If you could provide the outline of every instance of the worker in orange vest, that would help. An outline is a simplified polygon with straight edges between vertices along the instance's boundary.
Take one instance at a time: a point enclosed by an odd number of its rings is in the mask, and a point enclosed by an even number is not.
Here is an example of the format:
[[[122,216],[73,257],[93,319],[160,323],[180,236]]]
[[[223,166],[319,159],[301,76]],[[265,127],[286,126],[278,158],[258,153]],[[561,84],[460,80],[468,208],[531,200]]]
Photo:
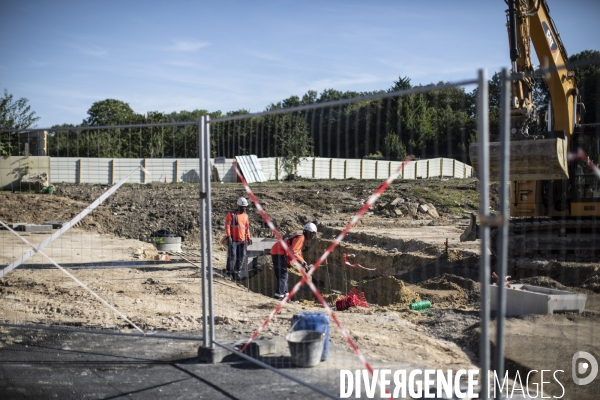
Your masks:
[[[281,301],[288,293],[288,267],[293,266],[293,261],[288,259],[285,251],[281,243],[279,241],[271,248],[270,253],[272,258],[274,271],[278,284],[276,292],[273,297]],[[306,271],[308,271],[308,265],[302,254],[302,250],[305,240],[310,240],[316,237],[317,231],[317,226],[313,223],[307,223],[304,227],[302,232],[295,233],[285,238],[284,240],[294,256]]]
[[[226,273],[234,279],[239,279],[241,268],[246,259],[247,250],[247,246],[252,243],[250,235],[249,220],[246,210],[248,206],[248,201],[242,197],[237,200],[237,211],[228,212],[225,221],[225,233],[227,238],[228,250],[227,254]]]

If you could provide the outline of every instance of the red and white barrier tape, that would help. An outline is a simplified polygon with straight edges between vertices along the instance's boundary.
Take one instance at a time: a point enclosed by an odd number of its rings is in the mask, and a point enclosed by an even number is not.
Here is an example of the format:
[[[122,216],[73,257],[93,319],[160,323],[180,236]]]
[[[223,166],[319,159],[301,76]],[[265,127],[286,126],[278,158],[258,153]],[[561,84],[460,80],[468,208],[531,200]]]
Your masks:
[[[353,264],[348,261],[348,257],[356,257],[356,255],[354,254],[343,254],[343,258],[344,264],[353,267],[359,267],[366,270],[370,270],[371,271],[376,270],[376,268],[367,268],[357,263]]]
[[[240,350],[242,353],[247,347],[260,333],[283,306],[294,294],[298,292],[304,283],[307,283],[310,288],[324,307],[327,314],[332,318],[351,347],[362,363],[372,376],[374,372],[372,368],[350,337],[347,331],[341,324],[318,290],[314,285],[310,279],[316,270],[326,259],[366,212],[377,200],[381,195],[398,176],[404,167],[411,160],[410,156],[380,185],[351,220],[343,231],[335,238],[333,242],[323,253],[307,274],[305,272],[279,233],[251,190],[243,176],[239,170],[235,161],[233,164],[235,170],[246,191],[251,198],[257,209],[282,246],[287,255],[302,275],[302,279],[295,285],[289,293],[276,307]],[[377,381],[381,387],[379,379]]]

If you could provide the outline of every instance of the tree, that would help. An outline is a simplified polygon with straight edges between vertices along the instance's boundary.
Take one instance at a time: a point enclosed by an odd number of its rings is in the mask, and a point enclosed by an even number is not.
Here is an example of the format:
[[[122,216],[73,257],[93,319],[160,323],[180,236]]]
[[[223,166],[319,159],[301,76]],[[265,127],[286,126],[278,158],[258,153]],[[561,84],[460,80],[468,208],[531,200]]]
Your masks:
[[[307,157],[312,155],[312,140],[308,126],[305,120],[302,116],[294,114],[285,114],[275,120],[277,126],[274,132],[273,138],[279,154],[281,158],[281,165],[285,173],[289,176],[295,176],[298,164]]]
[[[574,68],[576,83],[581,95],[581,100],[584,105],[586,111],[580,122],[583,123],[595,123],[600,122],[600,101],[598,101],[598,88],[600,85],[600,51],[592,50],[586,50],[569,57],[569,63],[577,63],[577,66]]]
[[[103,126],[136,123],[143,117],[134,112],[131,108],[128,103],[113,99],[106,99],[106,100],[95,102],[87,112],[89,117],[83,120],[83,125],[98,126]]]
[[[28,99],[22,98],[15,100],[12,94],[10,94],[4,88],[4,94],[0,101],[0,129],[7,130],[26,129],[32,127],[39,118],[35,116],[35,113],[28,104]],[[14,136],[7,132],[2,132],[0,138],[0,155],[5,156],[9,156],[15,147]]]

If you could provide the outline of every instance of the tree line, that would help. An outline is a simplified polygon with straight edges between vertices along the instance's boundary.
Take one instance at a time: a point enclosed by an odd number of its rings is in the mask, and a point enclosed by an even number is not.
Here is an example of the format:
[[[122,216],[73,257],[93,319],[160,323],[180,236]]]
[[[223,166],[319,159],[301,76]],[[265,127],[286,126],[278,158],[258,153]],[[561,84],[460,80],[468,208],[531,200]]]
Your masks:
[[[301,96],[292,96],[279,102],[269,104],[264,111],[272,111],[312,104],[311,110],[253,116],[249,118],[211,123],[211,151],[213,156],[232,157],[238,155],[255,154],[259,157],[282,157],[290,170],[304,157],[380,158],[400,161],[410,154],[420,158],[451,157],[468,163],[468,145],[476,141],[476,107],[477,89],[467,92],[463,87],[453,87],[436,90],[433,84],[430,91],[375,100],[367,100],[329,107],[328,102],[399,91],[423,86],[413,86],[409,77],[399,77],[389,89],[370,92],[340,91],[328,88],[320,93],[311,90]],[[48,151],[51,156],[153,158],[174,157],[189,158],[198,156],[197,130],[196,126],[181,126],[105,129],[93,129],[99,126],[195,121],[201,116],[209,116],[211,120],[248,114],[244,109],[228,112],[201,110],[167,113],[152,111],[142,114],[135,113],[128,104],[119,100],[107,99],[93,103],[86,116],[79,125],[65,124],[53,126],[49,134]],[[582,122],[595,122],[600,104],[597,91],[600,80],[600,63],[596,63],[575,69],[577,84],[587,111]],[[2,127],[26,128],[36,121],[35,113],[27,108],[26,99],[14,101],[5,90],[2,107],[12,107],[12,114],[0,112]],[[490,130],[493,136],[499,128],[500,76],[497,72],[489,81]],[[538,77],[534,99],[542,113],[547,106],[548,91],[544,81]],[[584,51],[568,58],[571,62],[589,59],[600,59],[600,51]],[[16,150],[4,133],[0,150],[5,155]],[[67,127],[81,127],[74,131],[60,130]],[[13,122],[4,117],[10,114]],[[22,120],[18,121],[19,110]]]

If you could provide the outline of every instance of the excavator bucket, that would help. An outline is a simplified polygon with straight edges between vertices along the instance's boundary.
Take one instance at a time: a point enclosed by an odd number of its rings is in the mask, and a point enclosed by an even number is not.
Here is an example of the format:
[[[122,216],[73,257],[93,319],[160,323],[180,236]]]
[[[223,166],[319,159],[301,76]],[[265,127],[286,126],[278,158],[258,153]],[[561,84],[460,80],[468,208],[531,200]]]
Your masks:
[[[567,144],[565,140],[558,137],[550,139],[526,140],[514,141],[510,143],[509,157],[510,161],[509,181],[520,181],[553,180],[568,179],[567,160]],[[489,146],[489,180],[494,181],[500,180],[501,158],[501,142],[491,142]],[[469,152],[471,163],[474,169],[479,173],[480,162],[478,144],[474,143],[470,145]]]

